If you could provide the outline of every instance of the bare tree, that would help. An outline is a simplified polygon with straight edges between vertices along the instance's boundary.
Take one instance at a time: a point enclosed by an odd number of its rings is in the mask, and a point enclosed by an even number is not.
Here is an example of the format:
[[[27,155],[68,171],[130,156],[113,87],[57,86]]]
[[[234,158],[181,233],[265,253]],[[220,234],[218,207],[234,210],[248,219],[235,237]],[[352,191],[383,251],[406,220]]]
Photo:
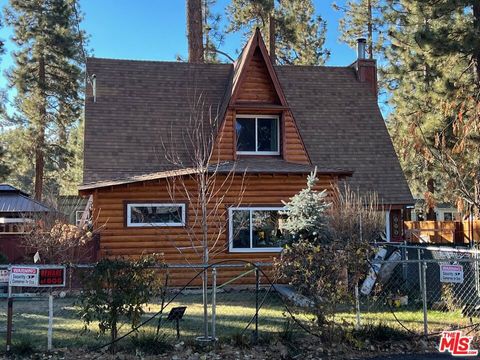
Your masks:
[[[24,236],[22,240],[22,245],[25,249],[25,254],[32,255],[38,252],[39,258],[39,262],[48,264],[57,263],[76,263],[87,260],[94,250],[91,246],[90,242],[104,228],[101,226],[94,231],[91,226],[91,222],[87,222],[80,227],[69,223],[66,215],[59,210],[53,209],[49,212],[26,215],[24,217],[31,220],[31,231]]]
[[[190,243],[188,247],[176,246],[179,252],[183,254],[188,262],[187,252],[192,253],[204,266],[208,266],[214,257],[228,248],[228,241],[221,243],[226,233],[228,218],[228,207],[234,207],[241,204],[245,188],[246,172],[237,171],[234,161],[222,162],[218,161],[218,152],[214,150],[220,123],[219,112],[206,105],[204,95],[199,95],[190,106],[190,115],[188,127],[183,134],[183,149],[173,141],[162,141],[164,154],[167,161],[174,169],[171,177],[167,177],[167,191],[173,203],[182,198],[188,202],[191,215],[183,228]],[[204,336],[208,339],[208,304],[207,293],[208,275],[205,271],[202,277],[203,289],[204,321]],[[184,149],[188,149],[188,156],[185,155]],[[232,196],[235,200],[232,204]]]

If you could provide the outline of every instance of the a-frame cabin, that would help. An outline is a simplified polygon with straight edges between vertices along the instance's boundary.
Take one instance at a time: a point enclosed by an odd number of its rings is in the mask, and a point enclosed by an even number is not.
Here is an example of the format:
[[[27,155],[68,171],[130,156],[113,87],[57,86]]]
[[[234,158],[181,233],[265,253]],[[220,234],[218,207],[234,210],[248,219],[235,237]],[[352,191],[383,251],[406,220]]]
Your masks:
[[[84,182],[80,187],[81,194],[93,196],[95,226],[101,227],[100,250],[102,256],[136,256],[150,252],[163,253],[167,263],[200,263],[202,258],[185,228],[198,223],[198,204],[179,194],[174,200],[168,190],[171,178],[183,176],[190,191],[195,192],[195,184],[190,181],[191,167],[176,168],[165,159],[164,149],[176,149],[180,163],[187,164],[193,145],[185,140],[191,123],[191,106],[200,96],[210,115],[214,112],[218,114],[218,127],[212,151],[211,165],[220,164],[218,174],[221,183],[232,169],[237,173],[228,189],[217,194],[225,211],[210,220],[214,229],[224,224],[212,247],[213,260],[240,259],[261,262],[269,262],[281,252],[283,203],[306,186],[307,175],[317,167],[318,188],[333,193],[332,188],[343,178],[362,192],[375,191],[385,207],[390,239],[401,235],[392,215],[401,217],[406,207],[413,201],[377,104],[375,61],[359,58],[351,67],[276,66],[271,62],[259,30],[252,35],[235,64],[194,64],[174,62],[135,61],[89,58],[87,64],[88,73],[96,75],[95,100],[93,89],[89,85],[86,101]],[[173,280],[180,284],[191,277],[191,271],[173,273]],[[224,270],[219,274],[226,279],[239,270]]]

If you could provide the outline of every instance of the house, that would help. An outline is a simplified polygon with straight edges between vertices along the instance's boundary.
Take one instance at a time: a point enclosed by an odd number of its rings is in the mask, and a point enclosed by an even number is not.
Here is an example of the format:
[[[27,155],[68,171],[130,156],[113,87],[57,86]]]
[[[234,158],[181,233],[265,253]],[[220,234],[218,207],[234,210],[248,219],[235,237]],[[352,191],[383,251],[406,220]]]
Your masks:
[[[65,220],[69,223],[78,226],[80,226],[86,210],[88,203],[88,199],[81,197],[73,195],[59,195],[57,201],[58,211],[65,215],[66,219]]]
[[[197,220],[197,205],[181,195],[173,201],[169,193],[169,182],[173,177],[188,179],[194,171],[188,166],[188,158],[194,150],[188,131],[192,125],[192,108],[199,100],[208,107],[203,113],[205,123],[214,109],[219,115],[220,123],[212,149],[220,183],[234,169],[237,176],[232,182],[232,188],[244,187],[240,204],[233,190],[221,194],[226,212],[221,220],[226,226],[217,243],[215,260],[240,259],[268,262],[281,251],[280,244],[283,202],[305,187],[307,175],[316,167],[319,180],[318,187],[332,192],[332,186],[343,180],[362,192],[375,191],[386,208],[387,235],[390,240],[402,239],[402,214],[413,201],[377,103],[376,62],[361,56],[349,67],[305,66],[276,66],[271,62],[259,30],[252,35],[235,64],[198,64],[178,62],[140,61],[88,58],[86,71],[93,79],[87,86],[85,117],[84,180],[79,189],[83,196],[93,195],[94,224],[103,227],[100,237],[101,256],[135,256],[147,252],[162,252],[169,263],[201,262],[184,228]],[[175,149],[180,163],[187,165],[175,166],[164,157],[166,149]],[[175,275],[177,279],[188,279],[191,274],[184,272]]]
[[[440,221],[461,221],[463,218],[463,214],[452,203],[441,202],[437,203],[433,209],[435,220]],[[423,221],[427,220],[427,215],[425,209],[425,200],[422,198],[415,198],[415,206],[411,214],[411,221]]]
[[[8,260],[8,262],[22,262],[25,256],[25,250],[21,243],[22,237],[31,231],[35,220],[40,218],[52,210],[49,207],[33,199],[26,193],[8,184],[0,184],[0,253],[4,255]]]

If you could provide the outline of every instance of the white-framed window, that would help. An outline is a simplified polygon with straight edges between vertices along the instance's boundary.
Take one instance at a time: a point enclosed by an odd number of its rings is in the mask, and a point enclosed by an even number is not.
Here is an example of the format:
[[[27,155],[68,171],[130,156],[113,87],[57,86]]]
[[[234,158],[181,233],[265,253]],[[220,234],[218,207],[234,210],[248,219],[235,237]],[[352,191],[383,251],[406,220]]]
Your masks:
[[[280,155],[280,121],[278,116],[266,115],[236,115],[236,138],[237,154],[244,155]]]
[[[179,203],[127,203],[127,227],[137,227],[174,226],[178,227],[185,226],[185,204]]]
[[[0,233],[5,234],[22,234],[31,232],[34,224],[34,220],[27,218],[16,218],[0,217]]]
[[[282,252],[283,246],[288,239],[288,235],[283,227],[286,217],[282,212],[287,208],[284,207],[231,207],[229,210],[229,252]]]
[[[77,227],[80,225],[82,218],[82,217],[85,211],[81,210],[76,210],[75,213],[75,224]]]

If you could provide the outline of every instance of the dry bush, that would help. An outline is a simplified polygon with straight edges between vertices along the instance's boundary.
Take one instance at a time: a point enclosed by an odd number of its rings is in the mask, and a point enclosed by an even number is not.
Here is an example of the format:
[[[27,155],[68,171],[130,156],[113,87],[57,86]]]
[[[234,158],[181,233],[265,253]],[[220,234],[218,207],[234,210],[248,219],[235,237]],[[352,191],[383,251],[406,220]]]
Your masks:
[[[29,260],[33,260],[33,256],[37,251],[40,256],[40,263],[60,263],[64,264],[81,262],[88,258],[92,251],[92,247],[89,243],[94,237],[96,233],[91,231],[88,224],[81,228],[67,222],[64,216],[60,212],[54,211],[37,216],[34,220],[32,231],[24,236],[22,241],[22,245],[25,249],[25,253],[29,256]]]
[[[384,226],[384,217],[375,195],[362,195],[353,191],[347,186],[341,189],[336,189],[333,202],[327,203],[325,192],[314,191],[315,174],[311,174],[308,180],[306,188],[292,198],[287,204],[289,217],[286,225],[292,233],[293,240],[283,251],[280,259],[274,263],[277,277],[289,283],[300,293],[308,297],[313,303],[313,313],[316,319],[314,324],[320,328],[333,330],[335,323],[335,315],[337,311],[353,304],[354,287],[357,286],[359,280],[368,271],[367,258],[371,250],[370,243],[380,239]]]

